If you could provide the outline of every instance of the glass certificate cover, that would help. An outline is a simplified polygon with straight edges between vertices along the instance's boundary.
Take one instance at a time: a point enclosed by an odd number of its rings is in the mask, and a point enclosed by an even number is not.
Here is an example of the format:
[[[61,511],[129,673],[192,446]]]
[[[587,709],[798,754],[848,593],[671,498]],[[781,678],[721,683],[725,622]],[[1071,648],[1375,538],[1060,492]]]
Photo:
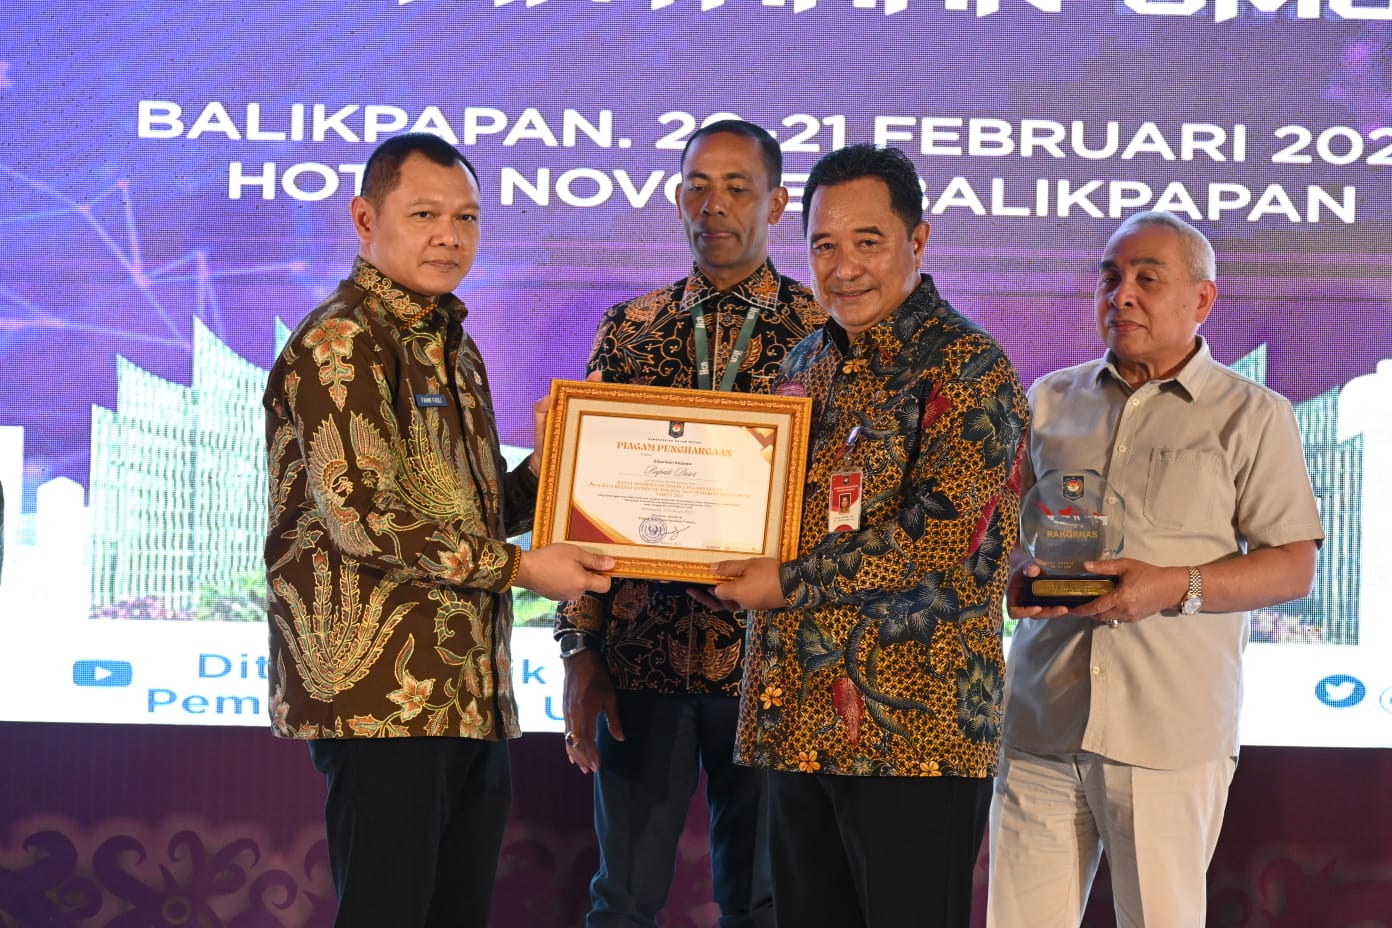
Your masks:
[[[720,579],[708,565],[728,558],[766,556],[784,560],[795,557],[811,403],[805,398],[556,380],[552,385],[552,407],[543,451],[533,545],[570,542],[617,558],[616,575],[710,583]]]

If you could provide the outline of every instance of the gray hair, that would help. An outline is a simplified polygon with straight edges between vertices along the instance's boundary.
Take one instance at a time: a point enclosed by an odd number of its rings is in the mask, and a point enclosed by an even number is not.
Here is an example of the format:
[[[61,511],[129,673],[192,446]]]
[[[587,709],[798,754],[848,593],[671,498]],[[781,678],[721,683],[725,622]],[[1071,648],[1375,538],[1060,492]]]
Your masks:
[[[1127,218],[1113,233],[1109,241],[1134,231],[1139,227],[1151,225],[1162,226],[1173,230],[1181,236],[1186,264],[1194,282],[1216,281],[1216,257],[1213,247],[1204,234],[1194,226],[1170,212],[1155,210],[1137,213]]]

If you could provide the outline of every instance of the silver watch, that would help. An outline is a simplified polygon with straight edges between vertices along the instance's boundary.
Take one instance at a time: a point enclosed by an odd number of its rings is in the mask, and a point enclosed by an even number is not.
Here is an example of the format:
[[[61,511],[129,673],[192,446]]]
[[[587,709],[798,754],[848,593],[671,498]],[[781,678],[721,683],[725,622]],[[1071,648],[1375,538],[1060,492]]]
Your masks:
[[[585,650],[594,648],[596,643],[594,637],[583,631],[571,629],[563,632],[556,637],[560,647],[560,656],[564,659],[569,658]]]
[[[1203,590],[1201,573],[1197,567],[1190,566],[1188,570],[1189,581],[1188,588],[1178,607],[1180,613],[1186,615],[1192,615],[1200,612],[1203,605]]]

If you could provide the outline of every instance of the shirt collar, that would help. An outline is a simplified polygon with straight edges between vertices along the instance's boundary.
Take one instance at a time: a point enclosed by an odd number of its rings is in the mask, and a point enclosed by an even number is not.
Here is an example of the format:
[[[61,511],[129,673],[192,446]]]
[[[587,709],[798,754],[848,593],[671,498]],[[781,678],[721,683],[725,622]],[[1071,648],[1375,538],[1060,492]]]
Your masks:
[[[898,308],[863,333],[859,340],[867,348],[872,347],[895,353],[918,332],[926,322],[940,314],[945,305],[930,274],[921,273],[919,284]],[[833,343],[843,355],[850,350],[851,341],[845,330],[830,316],[823,328],[823,338]]]
[[[461,323],[467,315],[467,308],[454,294],[445,294],[439,297],[422,295],[399,284],[384,274],[367,260],[358,255],[355,259],[349,278],[353,284],[377,296],[390,317],[407,327],[417,326],[437,310],[447,318]]]
[[[1216,365],[1204,336],[1198,335],[1198,348],[1185,364],[1171,377],[1153,382],[1161,389],[1171,389],[1181,393],[1190,401],[1197,400],[1204,386],[1209,380]],[[1120,374],[1115,364],[1115,357],[1109,349],[1098,362],[1094,376],[1095,382],[1100,382],[1102,378],[1107,377],[1113,380],[1129,393],[1134,391]]]
[[[723,295],[730,295],[759,310],[761,317],[768,318],[776,312],[779,306],[778,299],[782,281],[769,258],[751,275],[727,291],[719,291],[699,267],[694,264],[681,293],[680,306],[683,313],[688,313],[699,304]]]

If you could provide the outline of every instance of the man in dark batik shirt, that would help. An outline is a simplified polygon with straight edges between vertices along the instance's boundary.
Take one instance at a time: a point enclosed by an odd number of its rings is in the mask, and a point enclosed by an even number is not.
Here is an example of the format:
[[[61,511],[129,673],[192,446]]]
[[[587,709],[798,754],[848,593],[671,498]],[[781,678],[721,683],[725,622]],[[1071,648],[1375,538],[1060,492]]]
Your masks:
[[[528,528],[538,481],[527,463],[507,473],[500,452],[489,387],[479,351],[462,326],[468,310],[452,292],[471,268],[479,242],[480,196],[474,169],[453,146],[433,135],[407,134],[385,141],[366,162],[362,191],[350,207],[361,246],[349,278],[299,324],[270,372],[265,395],[270,509],[265,554],[269,589],[270,713],[276,736],[307,741],[314,765],[328,777],[326,816],[330,864],[339,903],[336,928],[485,927],[511,793],[507,741],[520,735],[510,673],[511,587],[520,586],[557,600],[608,588],[612,560],[563,544],[525,552],[505,539]]]
[[[616,578],[609,593],[568,602],[557,611],[556,632],[564,656],[566,741],[570,760],[595,775],[595,825],[601,851],[587,926],[655,925],[672,880],[678,841],[701,767],[706,769],[711,820],[713,892],[724,928],[773,925],[766,863],[757,834],[763,794],[763,772],[734,766],[732,757],[743,659],[744,617],[708,608],[690,597],[680,585]],[[825,320],[809,289],[777,273],[767,255],[768,227],[779,220],[787,201],[778,144],[764,130],[742,121],[715,122],[693,134],[683,154],[679,211],[695,262],[690,277],[609,309],[601,321],[586,370],[592,380],[670,387],[767,392],[788,350]]]

